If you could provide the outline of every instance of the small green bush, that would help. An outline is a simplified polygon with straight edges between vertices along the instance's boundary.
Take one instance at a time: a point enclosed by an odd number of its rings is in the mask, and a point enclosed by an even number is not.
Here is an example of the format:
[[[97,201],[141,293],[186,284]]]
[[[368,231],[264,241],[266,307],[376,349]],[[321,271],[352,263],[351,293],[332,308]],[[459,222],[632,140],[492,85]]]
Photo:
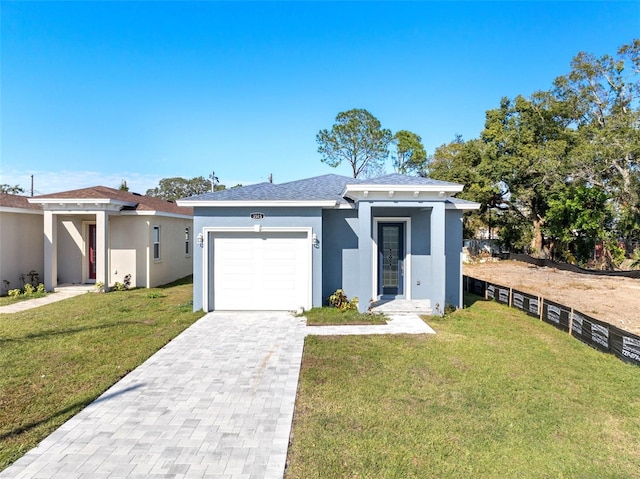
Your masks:
[[[358,306],[358,298],[356,297],[350,300],[342,289],[339,289],[327,299],[330,305],[342,311],[353,310],[357,310]]]
[[[11,297],[17,297],[21,295],[21,290],[19,289],[13,289],[8,291],[8,296]]]
[[[29,296],[34,294],[35,290],[34,286],[32,284],[28,283],[27,282],[24,286],[24,293],[22,294]]]

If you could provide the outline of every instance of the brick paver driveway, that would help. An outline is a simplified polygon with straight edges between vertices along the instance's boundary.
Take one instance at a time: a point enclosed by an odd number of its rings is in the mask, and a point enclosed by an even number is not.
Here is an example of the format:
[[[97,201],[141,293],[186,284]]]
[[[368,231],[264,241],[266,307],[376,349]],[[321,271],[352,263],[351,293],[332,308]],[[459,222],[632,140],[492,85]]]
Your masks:
[[[146,478],[184,477],[189,478],[283,478],[305,332],[304,319],[280,312],[255,313],[210,313],[188,329],[47,438],[42,443],[0,474],[3,478]]]
[[[389,324],[378,326],[336,326],[306,327],[305,320],[284,312],[227,313],[210,313],[198,321],[44,440],[38,446],[0,474],[0,479],[16,478],[25,479],[98,479],[211,478],[242,479],[283,478],[305,334],[422,334],[435,332],[415,314],[390,314]]]

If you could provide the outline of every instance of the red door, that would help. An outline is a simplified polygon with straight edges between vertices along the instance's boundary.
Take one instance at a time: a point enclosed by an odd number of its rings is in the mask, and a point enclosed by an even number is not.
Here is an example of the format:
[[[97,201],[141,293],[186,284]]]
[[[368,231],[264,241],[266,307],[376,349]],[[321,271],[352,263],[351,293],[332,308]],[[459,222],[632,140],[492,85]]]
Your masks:
[[[96,225],[91,223],[88,227],[88,241],[89,247],[88,256],[89,262],[88,266],[89,272],[89,279],[96,280]]]

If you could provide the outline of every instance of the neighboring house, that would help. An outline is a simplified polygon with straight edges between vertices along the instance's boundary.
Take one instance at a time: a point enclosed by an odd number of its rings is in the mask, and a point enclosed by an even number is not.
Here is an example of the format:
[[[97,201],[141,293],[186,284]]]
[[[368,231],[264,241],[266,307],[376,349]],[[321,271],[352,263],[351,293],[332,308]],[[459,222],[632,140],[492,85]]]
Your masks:
[[[41,278],[47,290],[53,290],[57,285],[102,283],[106,288],[112,287],[116,282],[123,283],[126,275],[131,275],[131,287],[153,287],[167,283],[192,273],[192,210],[164,200],[101,186],[39,196],[27,199],[31,204],[42,208],[43,219],[40,230],[39,248],[44,251],[44,263]]]
[[[429,299],[434,310],[443,312],[445,305],[462,306],[462,277],[461,264],[463,211],[478,208],[478,204],[453,198],[464,187],[458,184],[396,174],[364,180],[331,174],[278,185],[265,183],[205,194],[178,200],[178,205],[194,207],[194,226],[198,247],[194,248],[194,310],[292,310],[321,306],[334,291],[342,288],[349,297],[359,297],[359,310],[367,311],[370,300],[401,298],[410,299]]]
[[[43,275],[44,260],[42,243],[43,213],[42,208],[38,205],[29,203],[28,198],[24,196],[8,194],[0,194],[0,282],[0,294],[6,294],[8,290],[22,287],[21,275],[25,274],[26,282],[31,279],[26,275],[32,270],[38,272],[41,280]]]

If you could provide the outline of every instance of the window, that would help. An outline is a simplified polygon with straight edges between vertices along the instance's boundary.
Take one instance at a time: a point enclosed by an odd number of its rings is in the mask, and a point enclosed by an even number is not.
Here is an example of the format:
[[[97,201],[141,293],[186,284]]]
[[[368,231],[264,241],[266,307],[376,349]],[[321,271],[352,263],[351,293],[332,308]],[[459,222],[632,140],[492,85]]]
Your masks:
[[[191,228],[187,227],[185,229],[185,256],[190,256],[191,252],[190,244],[191,240],[190,229]]]
[[[153,229],[153,250],[154,260],[160,260],[160,226],[154,226]]]

